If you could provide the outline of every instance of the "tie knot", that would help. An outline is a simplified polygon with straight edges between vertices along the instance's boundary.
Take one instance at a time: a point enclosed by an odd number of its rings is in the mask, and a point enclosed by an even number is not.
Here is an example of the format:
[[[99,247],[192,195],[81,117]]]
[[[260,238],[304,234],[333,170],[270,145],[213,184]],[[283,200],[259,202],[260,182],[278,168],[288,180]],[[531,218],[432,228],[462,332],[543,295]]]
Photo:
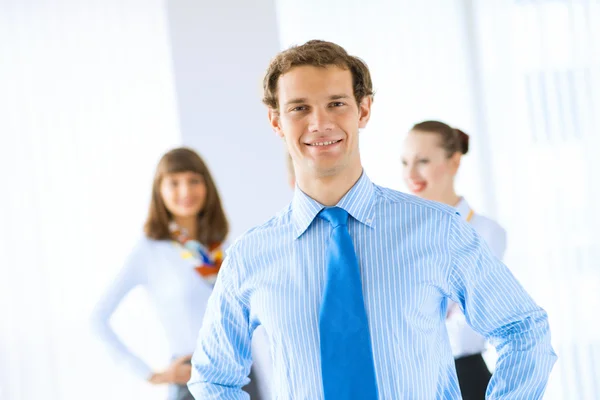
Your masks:
[[[337,207],[331,207],[323,209],[319,214],[319,217],[329,222],[332,226],[334,228],[341,225],[346,225],[348,220],[348,213],[344,209]]]

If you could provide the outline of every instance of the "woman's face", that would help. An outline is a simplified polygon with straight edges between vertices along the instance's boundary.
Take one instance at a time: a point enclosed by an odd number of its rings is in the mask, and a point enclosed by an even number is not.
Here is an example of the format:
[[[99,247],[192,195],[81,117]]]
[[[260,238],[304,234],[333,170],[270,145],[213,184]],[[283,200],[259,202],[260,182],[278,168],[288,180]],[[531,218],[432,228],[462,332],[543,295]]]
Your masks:
[[[199,173],[189,172],[182,172],[167,174],[163,177],[160,186],[160,193],[163,201],[167,209],[173,216],[181,218],[196,216],[201,212],[205,204],[207,191],[204,179]]]
[[[431,200],[440,201],[453,191],[454,180],[460,159],[459,152],[449,158],[446,152],[440,145],[440,136],[435,133],[410,131],[404,142],[402,158],[403,172],[403,178],[410,192],[420,197]]]

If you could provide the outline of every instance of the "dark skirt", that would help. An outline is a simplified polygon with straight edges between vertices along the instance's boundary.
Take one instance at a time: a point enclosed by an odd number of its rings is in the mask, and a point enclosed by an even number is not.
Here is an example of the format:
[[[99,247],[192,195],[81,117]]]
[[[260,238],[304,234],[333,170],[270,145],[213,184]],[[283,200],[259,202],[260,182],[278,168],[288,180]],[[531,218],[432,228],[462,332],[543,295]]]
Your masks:
[[[477,354],[456,359],[455,360],[455,364],[460,388],[463,400],[485,400],[485,395],[488,384],[491,378],[491,374],[481,354]]]

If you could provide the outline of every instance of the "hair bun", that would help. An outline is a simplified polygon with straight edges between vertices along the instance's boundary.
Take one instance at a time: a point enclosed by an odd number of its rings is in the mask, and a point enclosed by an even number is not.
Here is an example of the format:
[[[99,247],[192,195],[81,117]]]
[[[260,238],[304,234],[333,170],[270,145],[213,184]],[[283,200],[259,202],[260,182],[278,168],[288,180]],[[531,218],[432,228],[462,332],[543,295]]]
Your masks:
[[[469,147],[469,135],[458,129],[454,128],[455,133],[456,132],[459,145],[459,149],[460,151],[463,155],[468,153]]]

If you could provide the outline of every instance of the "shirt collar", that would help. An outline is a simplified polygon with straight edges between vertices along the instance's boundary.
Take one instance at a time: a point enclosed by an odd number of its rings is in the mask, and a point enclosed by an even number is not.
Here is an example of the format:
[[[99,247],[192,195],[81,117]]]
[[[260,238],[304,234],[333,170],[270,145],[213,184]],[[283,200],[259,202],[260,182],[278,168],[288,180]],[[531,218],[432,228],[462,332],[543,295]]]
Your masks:
[[[467,202],[464,198],[465,197],[461,197],[458,203],[455,207],[455,208],[458,212],[463,220],[467,219],[471,211],[471,208]]]
[[[362,175],[354,185],[342,198],[336,205],[345,210],[355,219],[371,228],[374,219],[373,210],[374,204],[373,200],[374,192],[374,185],[363,170]],[[325,206],[313,199],[303,192],[296,186],[292,203],[292,219],[296,229],[295,231],[296,237],[300,237],[310,225],[317,215]]]

